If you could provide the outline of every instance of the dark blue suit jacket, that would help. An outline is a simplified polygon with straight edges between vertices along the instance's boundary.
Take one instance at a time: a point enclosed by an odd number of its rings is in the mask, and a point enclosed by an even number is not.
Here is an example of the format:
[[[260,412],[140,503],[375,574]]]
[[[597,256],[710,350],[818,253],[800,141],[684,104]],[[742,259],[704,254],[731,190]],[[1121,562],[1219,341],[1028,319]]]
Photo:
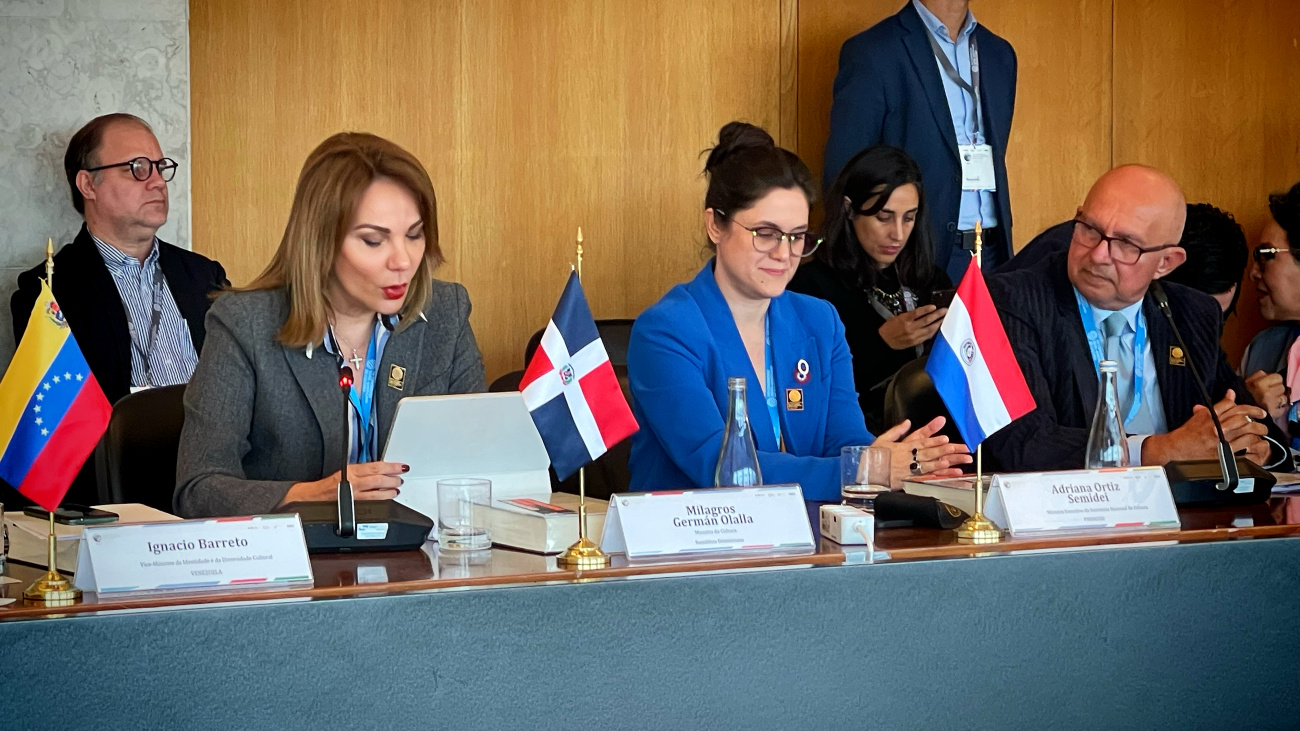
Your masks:
[[[633,437],[630,459],[632,491],[712,487],[728,409],[727,378],[741,375],[747,379],[747,405],[764,484],[800,484],[807,500],[840,500],[839,454],[842,446],[870,444],[874,438],[867,430],[854,387],[852,363],[840,320],[829,303],[813,297],[787,292],[770,301],[769,320],[779,415],[787,452],[779,452],[761,387],[763,380],[755,374],[730,310],[718,288],[711,260],[690,283],[678,285],[636,319],[628,347],[628,374],[639,430]],[[802,388],[804,410],[786,410],[786,388]],[[811,368],[809,381],[801,384],[794,379],[797,360],[805,359]]]
[[[997,471],[1034,471],[1081,468],[1098,394],[1098,380],[1067,271],[1065,252],[1058,252],[1030,267],[988,278],[988,288],[1038,408],[991,436],[984,443],[985,467]],[[1240,376],[1234,372],[1219,344],[1221,317],[1218,304],[1207,295],[1186,286],[1164,282],[1171,311],[1189,351],[1186,356],[1195,361],[1213,401],[1221,400],[1229,388],[1235,391],[1237,403],[1255,403]],[[1193,407],[1203,401],[1189,366],[1173,364],[1171,349],[1178,344],[1172,330],[1149,293],[1142,307],[1146,322],[1168,429],[1180,428],[1192,415]],[[1269,436],[1285,445],[1284,435],[1269,418]],[[1290,460],[1274,469],[1290,471]]]
[[[957,139],[935,56],[927,37],[928,30],[910,1],[901,11],[846,41],[841,49],[824,164],[824,183],[826,190],[853,155],[870,146],[883,143],[904,149],[921,168],[935,241],[938,268],[947,270],[960,209],[961,173]],[[994,263],[1011,258],[1012,221],[1005,162],[1005,151],[1013,117],[1018,63],[1012,45],[979,24],[974,32],[979,53],[981,102],[986,140],[993,150],[997,190],[994,197],[1005,250],[991,255]]]

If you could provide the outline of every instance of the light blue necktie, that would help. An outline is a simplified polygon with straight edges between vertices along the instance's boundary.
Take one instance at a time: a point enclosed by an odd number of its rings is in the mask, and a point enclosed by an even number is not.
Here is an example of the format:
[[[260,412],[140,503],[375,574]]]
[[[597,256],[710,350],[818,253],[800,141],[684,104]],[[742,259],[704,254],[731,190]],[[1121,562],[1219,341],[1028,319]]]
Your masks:
[[[1134,353],[1132,347],[1124,347],[1123,336],[1132,330],[1122,312],[1114,312],[1101,323],[1105,339],[1104,343],[1107,359],[1116,361],[1118,368],[1116,383],[1119,397],[1120,413],[1127,416],[1134,397],[1134,373],[1135,357],[1145,357],[1145,353],[1139,355]],[[1149,411],[1149,405],[1144,398],[1137,414],[1124,425],[1127,434],[1149,434],[1154,432],[1154,424]]]

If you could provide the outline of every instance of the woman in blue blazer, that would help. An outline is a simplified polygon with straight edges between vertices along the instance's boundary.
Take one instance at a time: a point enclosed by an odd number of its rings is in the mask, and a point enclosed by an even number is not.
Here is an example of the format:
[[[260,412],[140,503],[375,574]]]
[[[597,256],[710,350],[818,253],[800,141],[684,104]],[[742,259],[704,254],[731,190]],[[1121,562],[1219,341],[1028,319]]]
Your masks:
[[[941,417],[908,435],[906,421],[874,438],[867,430],[854,388],[852,364],[839,317],[826,301],[784,291],[800,260],[817,246],[808,229],[809,210],[815,195],[810,171],[792,152],[776,147],[770,135],[753,125],[734,122],[724,126],[704,168],[709,181],[704,218],[711,248],[716,254],[691,282],[675,287],[636,320],[628,347],[628,373],[639,429],[633,440],[630,461],[632,490],[711,487],[726,422],[728,377],[743,376],[748,381],[747,406],[764,482],[769,484],[800,483],[808,500],[839,500],[839,456],[842,446],[875,444],[891,448],[895,483],[909,472],[959,475],[958,465],[971,462],[966,448],[934,434],[944,425]],[[772,388],[764,394],[770,371]]]

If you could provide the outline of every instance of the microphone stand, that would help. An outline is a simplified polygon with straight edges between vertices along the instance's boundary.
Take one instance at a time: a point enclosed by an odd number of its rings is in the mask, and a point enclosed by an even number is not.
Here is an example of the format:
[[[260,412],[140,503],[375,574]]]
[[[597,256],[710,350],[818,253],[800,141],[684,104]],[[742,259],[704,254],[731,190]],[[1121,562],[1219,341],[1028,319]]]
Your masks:
[[[1153,280],[1150,290],[1161,312],[1171,328],[1180,347],[1184,353],[1218,436],[1218,456],[1224,481],[1216,486],[1218,490],[1231,493],[1237,489],[1240,481],[1236,459],[1225,435],[1202,376],[1174,321],[1166,294],[1159,280]]]
[[[339,385],[344,398],[344,435],[343,464],[337,491],[338,521],[335,532],[339,537],[352,537],[355,533],[355,511],[354,494],[347,475],[348,460],[350,453],[350,444],[347,436],[351,428],[351,420],[348,408],[350,390],[353,384],[353,373],[350,367],[345,365],[340,367]]]

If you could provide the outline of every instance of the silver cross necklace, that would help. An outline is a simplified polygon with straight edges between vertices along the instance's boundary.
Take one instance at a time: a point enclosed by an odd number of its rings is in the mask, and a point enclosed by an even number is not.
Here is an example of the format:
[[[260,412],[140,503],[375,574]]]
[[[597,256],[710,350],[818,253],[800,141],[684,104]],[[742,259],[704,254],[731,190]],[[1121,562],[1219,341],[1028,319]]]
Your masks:
[[[361,369],[361,364],[366,360],[360,356],[357,349],[351,346],[338,335],[336,330],[331,326],[335,339],[344,347],[351,349],[353,357],[347,360],[353,365],[353,370],[359,373]]]

